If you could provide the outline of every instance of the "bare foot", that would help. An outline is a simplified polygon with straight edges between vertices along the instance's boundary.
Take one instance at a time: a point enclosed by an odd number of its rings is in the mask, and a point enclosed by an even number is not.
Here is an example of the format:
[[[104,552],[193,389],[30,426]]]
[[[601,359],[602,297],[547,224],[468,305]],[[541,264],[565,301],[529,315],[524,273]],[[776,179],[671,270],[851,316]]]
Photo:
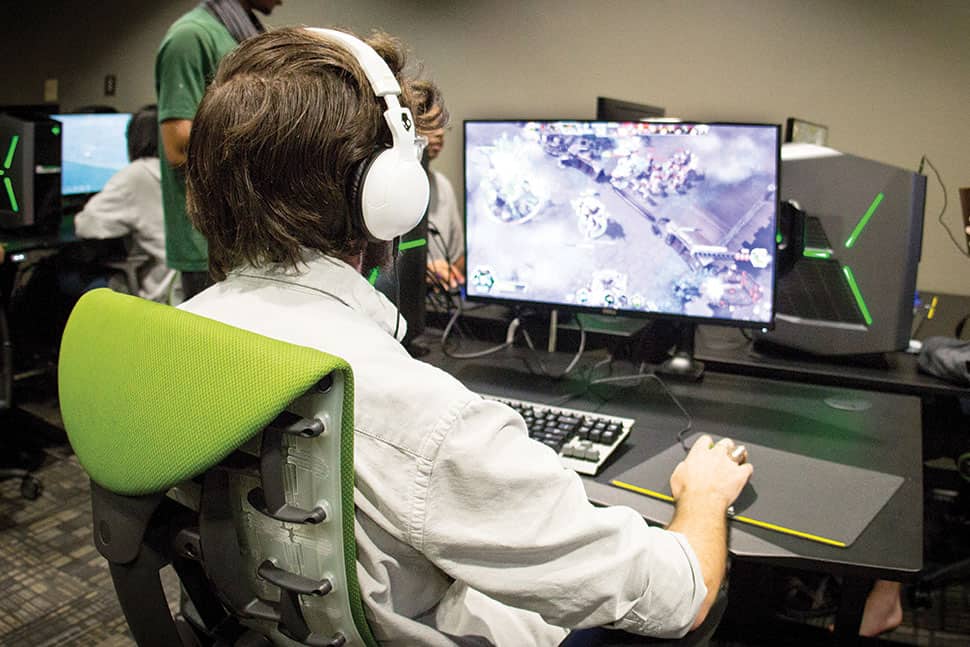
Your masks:
[[[897,582],[878,579],[867,597],[859,632],[860,636],[873,637],[895,628],[901,623],[903,617],[900,598],[901,584]]]

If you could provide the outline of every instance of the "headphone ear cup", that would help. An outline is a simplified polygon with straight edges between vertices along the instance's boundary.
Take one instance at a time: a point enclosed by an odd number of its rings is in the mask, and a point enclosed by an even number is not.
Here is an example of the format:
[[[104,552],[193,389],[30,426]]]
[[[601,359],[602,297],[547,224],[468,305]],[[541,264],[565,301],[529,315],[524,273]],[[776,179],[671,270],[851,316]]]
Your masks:
[[[374,239],[388,241],[413,229],[425,214],[428,205],[430,190],[427,173],[416,158],[407,160],[398,149],[385,149],[372,158],[364,171],[359,192],[362,225],[369,236]]]
[[[358,233],[369,235],[363,222],[362,205],[362,196],[364,180],[369,166],[373,159],[372,156],[361,161],[354,167],[349,176],[347,187],[347,197],[350,213],[352,230]]]

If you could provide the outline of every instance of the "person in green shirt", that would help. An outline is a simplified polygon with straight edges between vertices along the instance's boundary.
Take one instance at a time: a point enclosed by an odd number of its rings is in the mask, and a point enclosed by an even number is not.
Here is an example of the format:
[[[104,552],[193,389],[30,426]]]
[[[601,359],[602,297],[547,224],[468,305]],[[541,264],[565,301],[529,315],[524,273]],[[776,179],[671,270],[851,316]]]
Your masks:
[[[183,166],[185,162],[192,122],[207,85],[214,76],[220,60],[240,42],[265,30],[255,15],[254,10],[268,16],[281,0],[206,0],[171,24],[159,48],[155,63],[155,78],[162,149],[161,179],[165,226],[166,255],[168,266],[180,272],[184,298],[189,298],[209,285],[207,244],[203,236],[191,226],[186,214]]]

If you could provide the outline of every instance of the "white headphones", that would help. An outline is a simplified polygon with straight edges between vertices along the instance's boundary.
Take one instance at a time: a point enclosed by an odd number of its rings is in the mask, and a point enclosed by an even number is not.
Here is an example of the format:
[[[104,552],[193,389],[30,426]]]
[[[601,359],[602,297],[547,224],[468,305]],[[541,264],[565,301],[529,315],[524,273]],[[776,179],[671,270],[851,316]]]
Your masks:
[[[407,232],[416,226],[426,212],[430,194],[428,177],[420,162],[421,149],[417,146],[414,119],[409,109],[399,104],[400,86],[387,64],[373,48],[350,34],[329,29],[309,28],[309,30],[336,41],[352,53],[364,71],[376,96],[384,98],[387,108],[383,114],[392,136],[392,147],[380,149],[361,163],[351,179],[348,194],[350,206],[365,234],[373,240],[388,241]]]

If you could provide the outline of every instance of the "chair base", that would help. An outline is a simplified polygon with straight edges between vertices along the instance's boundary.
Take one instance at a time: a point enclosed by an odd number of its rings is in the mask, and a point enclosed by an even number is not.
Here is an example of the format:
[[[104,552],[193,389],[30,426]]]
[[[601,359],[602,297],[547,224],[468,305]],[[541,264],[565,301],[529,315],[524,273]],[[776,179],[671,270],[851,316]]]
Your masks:
[[[28,470],[20,468],[0,468],[0,480],[17,479],[21,479],[20,494],[24,499],[33,501],[39,497],[43,489],[42,483],[32,475]]]

